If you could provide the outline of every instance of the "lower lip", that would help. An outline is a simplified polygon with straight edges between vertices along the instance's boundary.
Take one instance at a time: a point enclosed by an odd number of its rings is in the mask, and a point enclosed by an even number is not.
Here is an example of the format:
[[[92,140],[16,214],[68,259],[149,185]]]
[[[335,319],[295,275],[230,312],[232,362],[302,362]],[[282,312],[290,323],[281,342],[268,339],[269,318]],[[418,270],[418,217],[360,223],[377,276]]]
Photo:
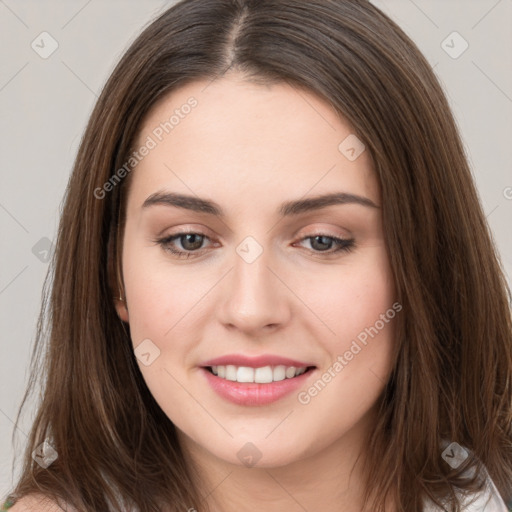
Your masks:
[[[305,382],[314,371],[313,368],[296,377],[280,381],[262,384],[258,383],[240,383],[235,381],[231,381],[218,377],[205,368],[200,368],[211,387],[222,397],[229,401],[238,405],[249,406],[257,406],[266,405],[275,402],[303,386]]]

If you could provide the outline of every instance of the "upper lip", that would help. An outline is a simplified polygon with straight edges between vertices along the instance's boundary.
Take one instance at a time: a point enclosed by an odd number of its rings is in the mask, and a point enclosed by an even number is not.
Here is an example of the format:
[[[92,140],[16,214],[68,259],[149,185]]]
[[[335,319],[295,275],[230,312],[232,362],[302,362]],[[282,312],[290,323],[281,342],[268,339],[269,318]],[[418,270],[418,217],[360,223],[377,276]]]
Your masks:
[[[315,366],[313,363],[300,361],[276,355],[264,354],[259,356],[251,357],[238,354],[229,354],[203,362],[201,366],[206,367],[222,365],[220,366],[230,365],[256,368],[268,366],[272,366],[283,365],[290,368],[292,366],[297,368]]]

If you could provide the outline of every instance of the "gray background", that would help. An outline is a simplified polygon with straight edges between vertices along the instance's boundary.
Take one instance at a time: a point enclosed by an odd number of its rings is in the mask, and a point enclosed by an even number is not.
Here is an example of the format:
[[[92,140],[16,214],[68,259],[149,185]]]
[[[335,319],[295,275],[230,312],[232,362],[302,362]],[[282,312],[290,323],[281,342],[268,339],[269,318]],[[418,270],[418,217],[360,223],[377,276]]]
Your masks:
[[[43,281],[48,265],[45,260],[57,230],[61,202],[75,155],[87,120],[103,84],[119,58],[147,22],[174,2],[158,0],[66,0],[0,0],[1,65],[0,72],[0,142],[1,146],[0,197],[0,314],[2,387],[0,394],[0,498],[10,489],[13,481],[11,437],[14,419],[28,375],[28,363],[34,336]],[[434,68],[443,85],[458,122],[488,220],[495,237],[509,281],[512,275],[512,241],[510,236],[512,212],[512,0],[373,0],[375,4],[392,17],[417,44]],[[23,417],[15,449],[19,454],[33,417],[29,414]],[[51,50],[51,40],[39,34],[46,30],[58,44],[57,51],[43,59],[31,46],[33,40],[39,52]],[[465,46],[464,40],[470,45],[465,52],[457,56]],[[462,38],[451,35],[455,30]]]

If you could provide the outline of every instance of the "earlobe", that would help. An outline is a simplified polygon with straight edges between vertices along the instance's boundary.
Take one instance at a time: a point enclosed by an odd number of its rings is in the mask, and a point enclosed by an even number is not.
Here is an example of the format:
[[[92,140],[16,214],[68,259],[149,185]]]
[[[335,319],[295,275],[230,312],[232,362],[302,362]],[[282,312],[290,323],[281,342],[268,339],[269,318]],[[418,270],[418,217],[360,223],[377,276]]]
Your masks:
[[[127,306],[125,300],[121,298],[114,298],[115,306],[117,313],[119,317],[123,322],[128,323],[129,321],[129,315]]]

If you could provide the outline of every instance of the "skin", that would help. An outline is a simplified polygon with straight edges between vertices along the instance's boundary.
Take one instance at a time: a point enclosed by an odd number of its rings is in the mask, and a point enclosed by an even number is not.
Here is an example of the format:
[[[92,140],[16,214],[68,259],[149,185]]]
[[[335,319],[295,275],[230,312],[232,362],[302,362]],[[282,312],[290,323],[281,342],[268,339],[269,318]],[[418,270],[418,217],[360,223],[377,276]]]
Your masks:
[[[276,212],[282,202],[337,191],[365,196],[380,206],[380,191],[368,151],[350,162],[337,148],[352,131],[348,123],[317,96],[283,83],[265,86],[246,81],[242,75],[232,73],[212,82],[193,82],[172,93],[154,107],[142,125],[136,146],[142,145],[155,128],[193,95],[199,103],[136,167],[128,199],[122,258],[122,271],[126,301],[115,304],[120,318],[129,323],[134,348],[148,338],[161,352],[149,366],[139,363],[144,379],[161,408],[174,423],[188,459],[198,465],[211,511],[265,510],[270,512],[314,510],[361,512],[362,475],[356,457],[365,450],[364,438],[375,422],[375,404],[391,373],[395,323],[390,321],[308,404],[300,404],[295,392],[270,405],[256,407],[236,405],[220,397],[209,387],[199,366],[208,359],[231,353],[251,355],[275,354],[313,363],[318,367],[301,390],[307,390],[351,344],[364,329],[372,325],[393,305],[395,292],[383,234],[381,209],[354,204],[336,205],[282,220]],[[147,197],[160,190],[194,195],[216,201],[226,212],[225,218],[164,205],[141,208]],[[154,241],[187,229],[207,235],[196,256],[181,260]],[[335,242],[326,248],[305,237],[319,235],[356,239],[353,251],[333,253]],[[252,236],[264,251],[249,265],[235,250],[246,236]],[[249,441],[263,454],[255,467],[245,467],[236,454]],[[173,241],[173,248],[183,250],[192,246],[184,238]]]

